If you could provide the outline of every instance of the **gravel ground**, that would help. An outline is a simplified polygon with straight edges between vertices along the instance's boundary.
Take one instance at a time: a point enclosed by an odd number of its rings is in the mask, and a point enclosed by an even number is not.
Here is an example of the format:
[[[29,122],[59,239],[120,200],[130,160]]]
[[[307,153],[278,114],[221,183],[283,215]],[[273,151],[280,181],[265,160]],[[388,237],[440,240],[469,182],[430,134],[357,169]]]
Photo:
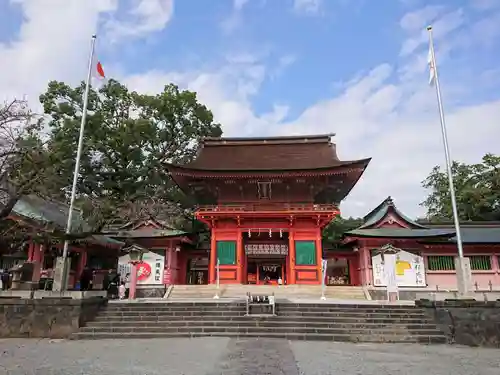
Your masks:
[[[93,374],[104,375],[154,375],[158,374],[173,375],[308,375],[325,374],[388,375],[414,374],[419,375],[491,375],[500,373],[500,358],[498,350],[442,346],[328,343],[324,342],[289,342],[285,340],[252,339],[232,340],[224,338],[204,338],[197,339],[113,340],[87,341],[45,340],[26,340],[8,339],[0,340],[0,374],[19,375],[31,374],[42,375],[54,374],[61,375]]]

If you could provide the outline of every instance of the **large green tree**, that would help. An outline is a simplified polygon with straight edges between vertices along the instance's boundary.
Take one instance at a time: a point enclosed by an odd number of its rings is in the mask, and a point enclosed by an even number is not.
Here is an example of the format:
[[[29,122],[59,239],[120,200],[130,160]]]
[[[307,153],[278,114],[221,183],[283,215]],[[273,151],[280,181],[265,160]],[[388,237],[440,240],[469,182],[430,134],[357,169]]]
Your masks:
[[[192,159],[195,155],[199,138],[206,136],[221,136],[221,126],[213,121],[212,112],[199,102],[195,93],[181,90],[173,84],[166,85],[161,93],[148,95],[131,91],[117,81],[111,80],[99,90],[90,89],[86,124],[78,187],[79,203],[95,230],[100,230],[114,219],[125,221],[159,214],[181,216],[192,204],[177,189],[164,166],[165,162],[183,163]],[[40,96],[45,114],[50,116],[49,126],[50,132],[49,150],[58,154],[61,162],[55,177],[60,187],[51,192],[62,199],[67,199],[70,192],[82,113],[84,85],[73,87],[61,82],[50,82],[46,93]]]
[[[345,219],[339,216],[337,217],[328,224],[323,231],[322,238],[327,242],[335,246],[341,245],[340,244],[343,236],[345,232],[352,230],[360,226],[363,222],[363,218],[356,218],[350,217]]]
[[[474,164],[469,164],[454,162],[452,166],[452,171],[459,216],[461,220],[471,221],[494,220],[500,220],[500,157],[492,154],[486,154],[480,163]],[[444,221],[453,219],[447,172],[436,165],[428,176],[423,182],[423,187],[429,190],[429,194],[425,201],[420,204],[427,209],[427,219],[434,221]]]

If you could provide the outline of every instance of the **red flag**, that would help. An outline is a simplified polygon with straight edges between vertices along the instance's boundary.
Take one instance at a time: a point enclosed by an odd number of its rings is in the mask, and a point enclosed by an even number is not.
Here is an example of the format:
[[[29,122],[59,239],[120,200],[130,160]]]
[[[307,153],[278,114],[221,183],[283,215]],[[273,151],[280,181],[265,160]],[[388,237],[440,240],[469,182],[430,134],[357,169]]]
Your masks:
[[[97,61],[95,72],[97,77],[104,79],[105,78],[105,74],[101,63],[100,61]]]

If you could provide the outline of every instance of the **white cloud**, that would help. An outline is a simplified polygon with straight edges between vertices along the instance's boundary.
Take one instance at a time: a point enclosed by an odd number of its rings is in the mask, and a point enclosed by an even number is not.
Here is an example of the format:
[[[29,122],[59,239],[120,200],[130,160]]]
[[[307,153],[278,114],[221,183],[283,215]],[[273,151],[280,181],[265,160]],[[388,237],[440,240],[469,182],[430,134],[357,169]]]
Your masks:
[[[242,16],[243,9],[247,4],[249,0],[233,0],[233,6],[230,15],[226,18],[220,23],[220,27],[222,28],[223,32],[229,34],[235,30],[243,24],[243,14]]]
[[[249,0],[233,0],[233,6],[235,10],[240,10],[247,4]]]
[[[403,16],[400,22],[401,28],[406,31],[413,32],[417,30],[422,30],[430,23],[441,13],[444,8],[443,6],[435,5],[429,5],[422,8],[408,13]]]
[[[323,2],[323,0],[294,0],[293,8],[296,12],[300,13],[311,14],[317,14],[320,12]]]
[[[0,98],[9,98],[26,95],[32,103],[37,104],[37,97],[46,87],[49,80],[57,79],[75,82],[75,78],[83,79],[86,70],[91,36],[96,32],[99,14],[106,14],[115,11],[117,7],[117,1],[110,0],[86,1],[53,0],[49,1],[25,0],[15,0],[16,4],[21,6],[23,13],[24,21],[16,37],[12,41],[0,45],[0,71],[10,73],[0,75]]]
[[[112,18],[106,25],[107,33],[111,40],[116,41],[123,38],[130,37],[141,37],[150,33],[163,30],[172,17],[174,10],[173,0],[133,0],[133,5],[123,18]]]
[[[433,33],[436,40],[443,38],[464,24],[465,20],[464,17],[464,13],[462,9],[458,9],[450,12],[437,19],[433,23]],[[427,43],[428,39],[428,34],[426,30],[426,24],[421,25],[421,31],[416,36],[412,36],[403,43],[401,50],[401,55],[406,56],[412,53],[423,44]],[[412,31],[410,27],[416,27],[420,21],[433,21],[435,16],[431,16],[433,11],[428,11],[421,14],[409,19],[407,17],[406,20],[403,24]],[[402,18],[404,20],[408,15]],[[419,12],[411,12],[414,14]]]
[[[258,94],[265,79],[276,72],[279,67],[293,63],[295,55],[283,56],[275,68],[260,62],[269,55],[239,54],[229,56],[223,65],[214,69],[171,72],[154,70],[139,74],[133,71],[121,77],[132,89],[151,93],[160,91],[164,84],[172,81],[197,92],[200,100],[213,110],[216,120],[222,123],[226,135],[265,135],[318,133],[335,132],[339,155],[343,159],[374,157],[365,174],[342,207],[346,215],[362,216],[388,195],[392,195],[404,211],[411,215],[423,213],[418,204],[425,195],[420,184],[434,164],[444,164],[444,159],[434,90],[428,86],[423,44],[419,32],[420,23],[425,23],[432,12],[421,11],[420,16],[408,16],[401,23],[410,38],[417,40],[405,49],[405,58],[397,63],[382,63],[369,72],[345,83],[341,93],[312,104],[292,121],[288,121],[289,107],[284,103],[269,103],[271,108],[268,113],[256,114],[251,101]],[[87,54],[90,35],[96,31],[100,16],[116,17],[119,3],[113,0],[87,1],[52,0],[44,2],[32,0],[17,0],[22,6],[24,21],[19,33],[12,42],[0,45],[0,70],[9,74],[0,75],[0,97],[28,95],[36,104],[36,96],[45,89],[49,79],[58,79],[75,84],[85,76]],[[482,86],[461,77],[454,87],[443,83],[443,90],[452,158],[475,163],[486,151],[497,152],[500,130],[497,121],[500,116],[500,101],[483,102],[477,105],[456,107],[447,104],[464,90],[480,92]],[[496,37],[499,29],[498,14],[491,12],[467,29],[463,29],[463,12],[450,11],[434,22],[436,37],[443,51],[442,63],[447,52],[475,46],[475,39]],[[151,21],[152,27],[141,26],[147,17],[136,17],[136,31],[127,36],[145,36],[166,26],[165,12],[160,21]],[[495,74],[495,70],[480,73],[484,80]],[[134,14],[149,14],[145,9]]]
[[[489,10],[495,8],[500,7],[500,3],[496,0],[470,0],[472,4],[473,8],[475,8],[479,10]]]

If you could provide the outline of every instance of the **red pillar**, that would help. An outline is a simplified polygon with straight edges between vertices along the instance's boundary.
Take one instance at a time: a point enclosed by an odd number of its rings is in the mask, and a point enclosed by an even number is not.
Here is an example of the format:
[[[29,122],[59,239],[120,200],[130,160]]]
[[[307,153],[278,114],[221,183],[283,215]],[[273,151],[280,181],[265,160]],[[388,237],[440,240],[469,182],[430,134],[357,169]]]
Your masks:
[[[243,246],[242,235],[242,231],[238,229],[237,236],[236,246],[237,250],[237,283],[243,283],[244,279],[244,272],[245,258]]]
[[[322,246],[321,231],[318,227],[316,238],[316,251],[317,265],[318,279],[318,283],[321,284],[322,266],[322,260],[323,256],[322,251]]]
[[[35,244],[33,241],[30,241],[28,245],[28,261],[30,261],[30,262],[34,260],[33,258],[34,256],[34,249],[36,245]]]
[[[34,271],[32,277],[32,281],[37,282],[40,280],[41,271],[43,264],[44,253],[44,249],[43,245],[42,245],[34,243],[32,245],[32,259],[31,259],[34,263]]]
[[[171,265],[172,273],[172,283],[175,284],[177,283],[178,273],[178,254],[179,252],[177,251],[178,247],[179,244],[173,243],[172,256],[172,261]]]
[[[294,284],[296,283],[295,272],[295,238],[293,229],[292,228],[289,232],[289,244],[288,265],[288,273],[286,277],[287,284]]]
[[[130,284],[129,293],[129,299],[135,299],[137,283],[137,266],[135,262],[131,262]]]
[[[166,260],[166,264],[165,267],[167,271],[166,274],[167,277],[165,281],[164,279],[164,284],[171,285],[175,283],[173,276],[173,241],[169,241],[167,246],[168,246],[165,251]]]
[[[216,268],[216,233],[214,229],[212,229],[211,232],[211,243],[209,261],[209,283],[212,284],[216,283],[215,266]]]
[[[79,260],[77,268],[75,275],[75,285],[80,279],[87,262],[87,254],[86,250],[81,249],[79,255]]]

